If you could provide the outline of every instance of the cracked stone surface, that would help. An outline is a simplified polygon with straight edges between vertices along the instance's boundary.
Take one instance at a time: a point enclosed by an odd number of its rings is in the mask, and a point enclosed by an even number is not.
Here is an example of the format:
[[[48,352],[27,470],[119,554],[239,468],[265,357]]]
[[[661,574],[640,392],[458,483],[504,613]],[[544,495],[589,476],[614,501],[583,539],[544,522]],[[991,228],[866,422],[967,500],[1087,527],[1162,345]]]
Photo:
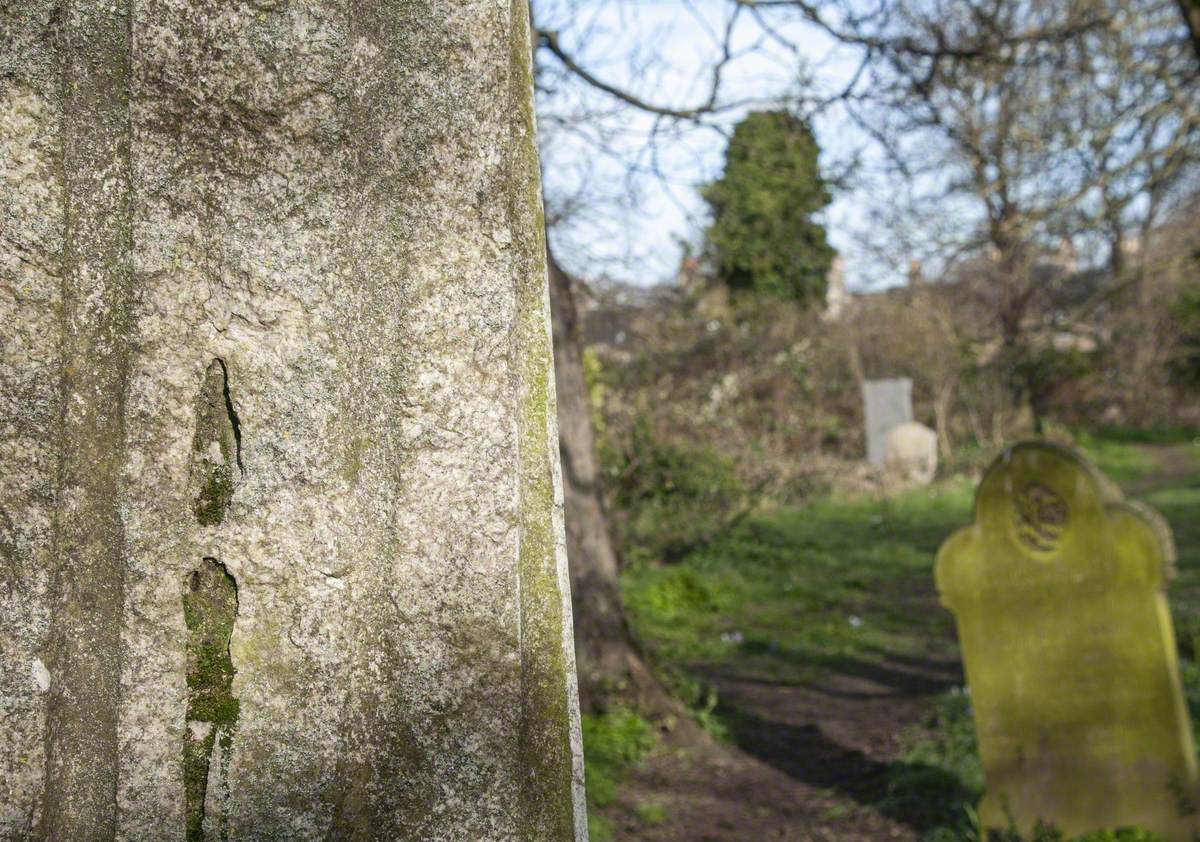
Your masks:
[[[363,2],[146,0],[0,5],[0,717],[0,839],[185,840],[189,690],[184,588],[207,558],[236,580],[237,606],[229,646],[237,724],[221,757],[222,786],[208,786],[202,838],[248,840],[585,840],[586,835],[562,517],[525,3],[520,0],[367,0]]]

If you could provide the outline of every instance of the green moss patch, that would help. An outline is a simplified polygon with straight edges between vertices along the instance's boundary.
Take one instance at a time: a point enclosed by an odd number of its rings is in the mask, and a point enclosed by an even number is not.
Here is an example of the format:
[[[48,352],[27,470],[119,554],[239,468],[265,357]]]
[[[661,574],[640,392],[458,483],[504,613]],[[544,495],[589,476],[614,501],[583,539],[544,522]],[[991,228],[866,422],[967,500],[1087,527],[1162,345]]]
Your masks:
[[[204,842],[204,821],[212,759],[217,748],[224,768],[227,764],[239,714],[239,702],[232,694],[232,683],[235,673],[230,652],[230,643],[238,606],[236,582],[223,565],[212,559],[205,559],[186,581],[183,597],[185,623],[188,633],[187,656],[187,722],[183,750],[187,842]],[[222,815],[219,839],[228,838]],[[221,768],[220,780],[224,786],[226,769]],[[228,793],[219,793],[222,801]]]

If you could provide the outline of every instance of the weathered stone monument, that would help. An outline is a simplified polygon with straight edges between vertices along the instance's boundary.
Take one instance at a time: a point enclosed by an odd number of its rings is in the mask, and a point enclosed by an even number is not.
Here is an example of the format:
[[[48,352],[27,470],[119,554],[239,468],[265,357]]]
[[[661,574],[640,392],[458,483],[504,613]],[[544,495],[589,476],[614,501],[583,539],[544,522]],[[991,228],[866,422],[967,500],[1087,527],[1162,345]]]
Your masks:
[[[0,840],[398,840],[566,842],[586,837],[556,433],[538,168],[533,131],[528,8],[525,0],[413,0],[200,2],[196,0],[25,0],[0,6],[0,762]]]
[[[955,613],[970,687],[987,789],[979,814],[985,827],[1007,828],[1010,822],[1026,833],[1041,819],[1073,836],[1094,829],[1134,826],[1153,831],[1174,842],[1192,842],[1197,830],[1198,780],[1193,740],[1178,673],[1175,643],[1165,592],[1174,558],[1169,531],[1162,519],[1144,507],[1123,502],[1118,491],[1072,450],[1047,444],[1027,443],[1011,448],[989,469],[977,493],[974,524],[955,533],[943,546],[937,560],[937,584],[945,604]]]
[[[912,382],[909,378],[880,379],[863,381],[864,418],[866,431],[868,463],[876,467],[884,467],[887,456],[887,436],[894,428],[913,420],[912,394]]]
[[[888,473],[904,481],[924,485],[931,484],[936,474],[938,463],[938,442],[936,432],[924,425],[913,421],[898,425],[888,432],[885,438],[886,451],[885,464]]]

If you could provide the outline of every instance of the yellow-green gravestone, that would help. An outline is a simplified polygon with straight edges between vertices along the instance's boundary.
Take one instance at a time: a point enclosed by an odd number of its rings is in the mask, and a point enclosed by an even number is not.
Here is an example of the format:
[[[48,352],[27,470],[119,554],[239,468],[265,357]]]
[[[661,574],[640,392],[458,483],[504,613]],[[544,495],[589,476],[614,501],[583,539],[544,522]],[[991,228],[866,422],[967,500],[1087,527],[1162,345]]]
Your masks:
[[[1176,842],[1192,842],[1197,832],[1197,770],[1193,740],[1179,680],[1175,642],[1165,592],[1175,558],[1170,533],[1162,519],[1147,508],[1123,501],[1118,490],[1080,456],[1065,448],[1042,443],[1024,443],[1007,450],[987,472],[976,495],[975,522],[952,535],[939,551],[935,573],[942,600],[956,616],[988,791],[980,807],[980,821],[987,828],[1016,827],[1027,834],[1042,819],[1073,835],[1096,829],[1136,825]]]

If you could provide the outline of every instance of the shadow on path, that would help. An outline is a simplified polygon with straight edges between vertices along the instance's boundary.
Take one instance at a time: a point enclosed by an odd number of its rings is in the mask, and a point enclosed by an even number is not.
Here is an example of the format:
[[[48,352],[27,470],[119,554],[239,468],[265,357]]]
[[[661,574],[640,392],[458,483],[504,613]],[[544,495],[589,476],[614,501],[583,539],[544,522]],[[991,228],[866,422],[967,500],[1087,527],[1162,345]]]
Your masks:
[[[908,744],[907,729],[918,725],[930,715],[933,698],[964,681],[959,660],[889,653],[880,661],[846,657],[827,659],[821,676],[791,681],[755,674],[748,663],[701,671],[716,687],[735,742],[741,750],[806,786],[836,793],[920,832],[956,823],[963,803],[971,803],[979,794],[968,791],[958,778],[937,767],[903,760]],[[804,654],[775,650],[768,656],[788,661],[805,659]]]
[[[902,761],[884,762],[830,740],[816,724],[795,725],[774,721],[735,711],[730,713],[735,741],[742,750],[805,785],[836,792],[921,832],[952,824],[959,818],[958,804],[972,802],[978,795],[964,787],[958,778],[934,766]]]

